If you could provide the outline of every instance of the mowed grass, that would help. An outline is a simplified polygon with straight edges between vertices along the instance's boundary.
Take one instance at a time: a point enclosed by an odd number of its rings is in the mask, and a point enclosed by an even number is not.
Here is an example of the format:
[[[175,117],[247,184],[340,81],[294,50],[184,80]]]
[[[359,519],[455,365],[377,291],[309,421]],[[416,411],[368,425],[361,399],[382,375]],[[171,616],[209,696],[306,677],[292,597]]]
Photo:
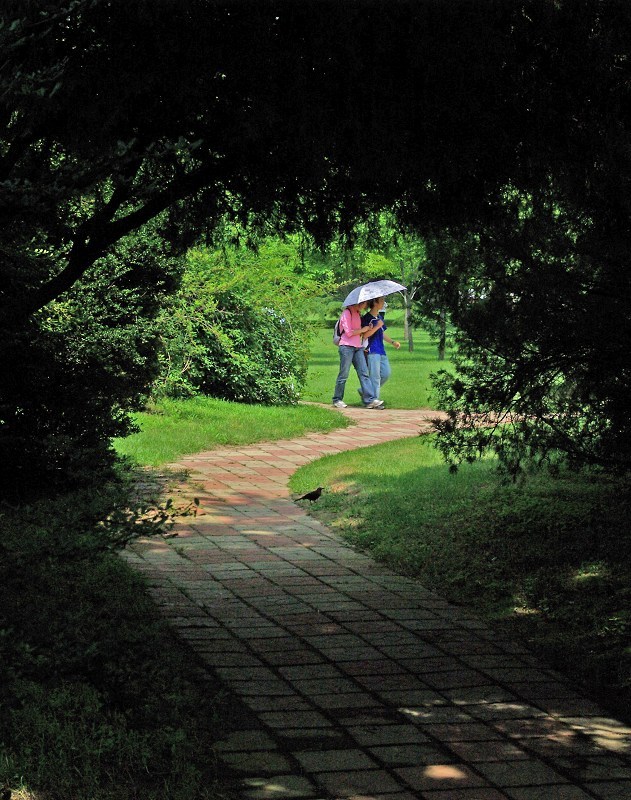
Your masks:
[[[555,479],[543,473],[524,482],[506,485],[499,481],[492,459],[462,467],[457,474],[450,474],[426,436],[324,458],[300,469],[290,480],[292,491],[303,493],[321,484],[326,490],[310,511],[353,544],[402,573],[419,579],[422,584],[484,616],[512,636],[522,638],[548,662],[580,682],[615,713],[631,719],[631,541],[628,535],[631,501],[629,481],[596,475],[565,474]]]
[[[392,370],[391,378],[381,390],[381,397],[388,407],[405,409],[424,408],[436,408],[436,398],[432,388],[430,374],[441,369],[452,370],[448,350],[446,359],[439,362],[437,345],[425,331],[419,329],[414,332],[414,350],[410,352],[407,344],[403,339],[403,327],[396,319],[401,317],[400,312],[392,312],[393,323],[388,319],[388,336],[401,342],[401,348],[397,350],[386,343],[386,350]],[[339,367],[338,349],[332,342],[332,330],[321,328],[314,335],[306,385],[303,394],[303,400],[330,404]],[[358,394],[359,382],[355,370],[351,368],[344,399],[348,405],[360,406],[361,402]]]
[[[159,466],[176,460],[181,456],[222,446],[241,445],[262,441],[297,437],[313,431],[324,432],[348,425],[348,420],[332,410],[306,405],[277,407],[240,404],[206,397],[184,400],[164,400],[152,406],[150,410],[134,415],[141,432],[114,441],[114,447],[119,454],[128,456],[144,466]]]

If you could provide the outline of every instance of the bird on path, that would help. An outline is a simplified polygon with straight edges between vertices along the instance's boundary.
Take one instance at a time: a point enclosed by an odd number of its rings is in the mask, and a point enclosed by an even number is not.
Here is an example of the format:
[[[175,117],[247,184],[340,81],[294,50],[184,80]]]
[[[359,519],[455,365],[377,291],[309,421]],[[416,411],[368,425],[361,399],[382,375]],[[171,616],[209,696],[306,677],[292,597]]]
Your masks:
[[[321,495],[324,487],[318,487],[318,488],[296,499],[299,500],[308,500],[312,502],[316,501]]]

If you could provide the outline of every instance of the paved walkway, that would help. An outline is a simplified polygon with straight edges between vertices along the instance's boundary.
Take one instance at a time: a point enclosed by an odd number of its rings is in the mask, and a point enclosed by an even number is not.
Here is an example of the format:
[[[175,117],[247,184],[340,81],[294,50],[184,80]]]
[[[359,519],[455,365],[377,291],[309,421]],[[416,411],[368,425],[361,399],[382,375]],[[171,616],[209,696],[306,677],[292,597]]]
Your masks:
[[[417,434],[430,427],[424,412],[351,408],[343,412],[358,422],[356,427],[292,440],[216,450],[183,459],[178,465],[192,472],[183,495],[201,499],[199,516],[179,519],[175,537],[140,541],[126,556],[149,579],[152,593],[164,614],[225,685],[252,712],[246,721],[229,720],[225,739],[218,744],[219,759],[240,785],[243,798],[372,798],[444,800],[624,800],[631,798],[631,729],[606,714],[559,675],[537,662],[521,644],[505,640],[472,614],[451,605],[413,580],[397,575],[349,547],[292,501],[285,482],[296,468],[320,456]]]

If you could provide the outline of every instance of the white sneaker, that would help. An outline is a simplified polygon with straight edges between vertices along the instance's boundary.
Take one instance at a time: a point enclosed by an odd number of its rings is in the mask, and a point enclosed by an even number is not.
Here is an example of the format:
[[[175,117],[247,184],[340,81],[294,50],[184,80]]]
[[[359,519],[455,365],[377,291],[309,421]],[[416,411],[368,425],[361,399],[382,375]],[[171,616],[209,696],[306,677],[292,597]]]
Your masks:
[[[346,408],[347,406],[348,405],[341,400],[335,400],[337,401],[333,401],[332,405],[337,408]]]
[[[382,408],[384,404],[384,401],[375,399],[377,400],[374,400],[370,403],[366,405],[366,408],[372,409],[375,408]]]

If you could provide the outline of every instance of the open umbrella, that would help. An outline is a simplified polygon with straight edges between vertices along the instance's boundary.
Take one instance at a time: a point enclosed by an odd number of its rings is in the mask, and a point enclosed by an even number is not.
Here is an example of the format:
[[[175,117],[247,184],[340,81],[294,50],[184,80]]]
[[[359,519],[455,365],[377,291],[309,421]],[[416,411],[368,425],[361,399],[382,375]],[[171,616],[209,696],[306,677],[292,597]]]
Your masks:
[[[374,298],[388,295],[400,291],[406,291],[406,287],[391,280],[380,280],[370,282],[355,288],[349,293],[343,302],[344,307],[360,303]]]

